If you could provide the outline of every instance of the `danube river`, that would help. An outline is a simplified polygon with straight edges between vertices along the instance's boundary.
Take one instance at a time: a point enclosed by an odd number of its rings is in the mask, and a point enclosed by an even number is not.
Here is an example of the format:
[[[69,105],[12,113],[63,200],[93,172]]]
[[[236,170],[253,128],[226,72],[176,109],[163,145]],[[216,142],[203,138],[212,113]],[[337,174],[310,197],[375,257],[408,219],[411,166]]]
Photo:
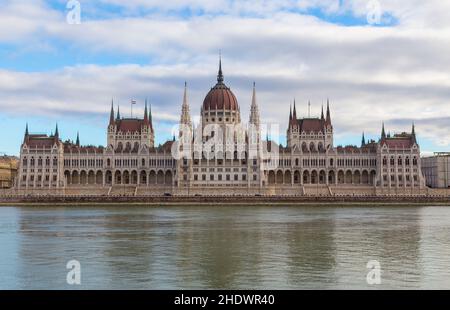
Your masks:
[[[200,207],[0,207],[0,289],[401,289],[450,289],[450,208],[440,207]],[[69,285],[66,279],[67,273],[66,264],[73,259],[80,263],[80,285]],[[368,272],[367,263],[374,260],[379,261],[381,284],[368,285],[366,278]]]

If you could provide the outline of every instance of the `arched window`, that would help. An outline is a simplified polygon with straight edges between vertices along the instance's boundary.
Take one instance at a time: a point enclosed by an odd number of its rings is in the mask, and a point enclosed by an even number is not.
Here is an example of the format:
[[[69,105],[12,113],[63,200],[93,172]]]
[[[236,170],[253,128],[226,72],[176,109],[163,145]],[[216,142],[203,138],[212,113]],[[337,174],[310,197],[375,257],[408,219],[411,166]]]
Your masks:
[[[395,161],[394,157],[391,157],[390,161],[390,165],[393,166],[395,165]]]
[[[25,156],[23,159],[23,166],[27,166],[27,159]]]
[[[398,160],[398,165],[401,166],[403,165],[403,161],[401,157],[399,157]]]
[[[142,162],[142,166],[145,167],[145,159],[143,157]]]

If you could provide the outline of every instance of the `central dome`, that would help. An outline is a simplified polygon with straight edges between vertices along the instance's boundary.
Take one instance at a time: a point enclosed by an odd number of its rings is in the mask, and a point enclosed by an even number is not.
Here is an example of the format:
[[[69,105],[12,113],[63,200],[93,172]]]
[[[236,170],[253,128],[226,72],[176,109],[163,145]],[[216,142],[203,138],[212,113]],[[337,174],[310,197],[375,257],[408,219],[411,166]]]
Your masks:
[[[203,111],[213,110],[217,110],[238,111],[239,109],[238,103],[236,98],[232,91],[223,83],[224,79],[222,71],[221,61],[220,61],[218,77],[217,78],[217,83],[209,92],[206,96],[203,103]]]

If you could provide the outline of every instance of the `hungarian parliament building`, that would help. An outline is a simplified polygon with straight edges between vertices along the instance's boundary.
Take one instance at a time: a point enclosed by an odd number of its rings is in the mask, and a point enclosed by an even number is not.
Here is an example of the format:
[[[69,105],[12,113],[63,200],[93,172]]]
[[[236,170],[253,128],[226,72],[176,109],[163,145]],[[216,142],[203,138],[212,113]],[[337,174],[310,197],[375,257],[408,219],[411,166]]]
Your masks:
[[[283,146],[262,135],[262,129],[255,87],[250,105],[250,115],[248,124],[242,124],[239,104],[235,95],[225,83],[220,61],[217,82],[206,95],[201,108],[200,124],[194,125],[191,120],[190,109],[185,86],[177,138],[155,147],[155,133],[151,110],[146,103],[143,118],[124,118],[112,103],[107,131],[107,147],[81,146],[78,136],[76,141],[61,141],[58,128],[50,136],[30,133],[27,125],[20,153],[20,163],[15,191],[25,195],[88,195],[111,196],[188,196],[266,195],[277,196],[341,196],[422,195],[426,189],[421,167],[420,151],[413,124],[410,132],[387,135],[383,124],[380,129],[381,134],[378,141],[362,139],[360,146],[334,146],[332,115],[329,102],[318,118],[297,116],[296,106],[291,107],[287,124],[287,144]]]

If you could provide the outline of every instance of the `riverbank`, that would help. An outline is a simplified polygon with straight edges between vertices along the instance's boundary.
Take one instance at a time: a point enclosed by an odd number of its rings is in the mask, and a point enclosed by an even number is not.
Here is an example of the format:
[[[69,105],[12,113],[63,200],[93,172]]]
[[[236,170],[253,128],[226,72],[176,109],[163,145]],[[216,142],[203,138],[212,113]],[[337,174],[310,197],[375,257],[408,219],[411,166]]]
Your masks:
[[[339,205],[374,206],[392,205],[401,206],[421,205],[422,206],[450,206],[450,197],[430,196],[397,196],[393,197],[385,196],[344,196],[340,197],[334,196],[330,197],[288,196],[241,196],[203,197],[181,196],[148,196],[142,197],[118,196],[114,197],[106,196],[76,197],[60,196],[32,196],[28,197],[0,197],[0,206],[46,206],[50,205],[67,206],[119,205],[142,206],[225,206],[229,205],[266,206],[310,205],[319,206]]]

